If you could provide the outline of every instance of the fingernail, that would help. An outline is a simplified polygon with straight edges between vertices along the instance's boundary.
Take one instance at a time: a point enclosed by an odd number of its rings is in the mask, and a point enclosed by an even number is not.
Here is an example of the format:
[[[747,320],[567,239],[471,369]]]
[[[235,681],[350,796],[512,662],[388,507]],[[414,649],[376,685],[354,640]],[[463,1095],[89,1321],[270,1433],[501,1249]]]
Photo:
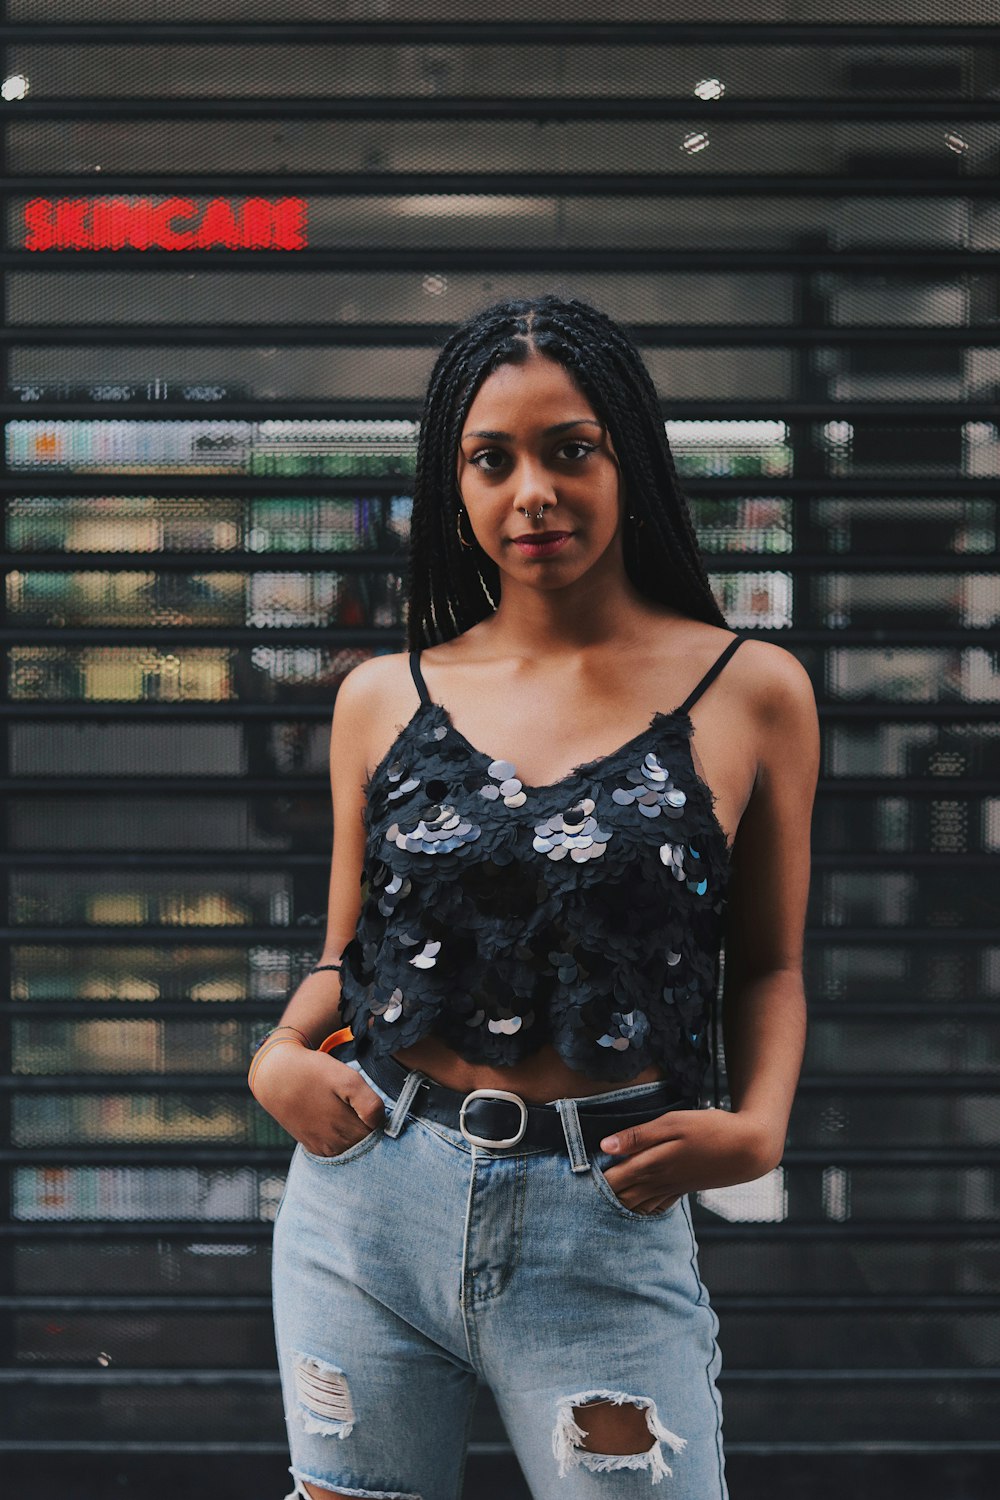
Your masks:
[[[600,1144],[602,1150],[610,1153],[614,1153],[619,1149],[620,1141],[617,1136],[611,1136],[602,1140]]]

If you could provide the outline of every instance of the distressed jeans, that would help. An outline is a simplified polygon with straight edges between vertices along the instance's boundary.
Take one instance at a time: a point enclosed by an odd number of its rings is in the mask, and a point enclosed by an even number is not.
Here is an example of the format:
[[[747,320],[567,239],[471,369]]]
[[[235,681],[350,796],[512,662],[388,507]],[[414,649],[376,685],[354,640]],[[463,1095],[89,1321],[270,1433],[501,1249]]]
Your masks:
[[[272,1267],[274,1328],[294,1488],[286,1500],[307,1497],[302,1480],[351,1496],[393,1500],[460,1500],[477,1383],[489,1386],[534,1500],[632,1500],[658,1485],[665,1500],[727,1500],[717,1379],[721,1364],[716,1316],[700,1277],[688,1199],[649,1216],[631,1211],[615,1196],[603,1173],[617,1158],[586,1148],[576,1122],[585,1100],[555,1100],[565,1134],[565,1150],[493,1150],[469,1143],[459,1131],[421,1118],[412,1098],[423,1075],[412,1070],[395,1105],[355,1060],[351,1063],[386,1103],[386,1123],[336,1157],[318,1157],[296,1144],[274,1223]],[[635,1453],[604,1454],[587,1449],[586,1404],[608,1401],[638,1407],[644,1414],[648,1441]],[[586,1097],[600,1107],[668,1089],[654,1081]]]

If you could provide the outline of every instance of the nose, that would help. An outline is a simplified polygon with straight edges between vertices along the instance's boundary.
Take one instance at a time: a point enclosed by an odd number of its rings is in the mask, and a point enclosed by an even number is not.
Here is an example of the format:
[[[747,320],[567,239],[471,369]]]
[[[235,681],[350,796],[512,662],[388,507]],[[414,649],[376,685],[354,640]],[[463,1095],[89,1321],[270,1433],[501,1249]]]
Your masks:
[[[526,510],[530,513],[538,510],[543,506],[553,507],[557,500],[551,481],[547,475],[544,465],[535,462],[528,458],[521,461],[518,466],[512,499],[513,508],[517,511]]]

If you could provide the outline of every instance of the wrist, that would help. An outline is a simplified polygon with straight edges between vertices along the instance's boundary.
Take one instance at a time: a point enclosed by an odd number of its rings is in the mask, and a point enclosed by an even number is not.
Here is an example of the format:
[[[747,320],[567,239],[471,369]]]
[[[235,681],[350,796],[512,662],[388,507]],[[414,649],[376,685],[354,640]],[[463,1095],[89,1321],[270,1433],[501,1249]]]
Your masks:
[[[300,1051],[313,1050],[311,1043],[295,1028],[276,1028],[274,1032],[270,1033],[263,1038],[255,1049],[248,1072],[248,1087],[254,1093],[254,1083],[260,1069],[268,1054],[283,1045],[295,1045]]]
[[[775,1121],[773,1117],[748,1109],[732,1110],[732,1117],[740,1123],[744,1134],[745,1148],[753,1163],[759,1167],[759,1176],[778,1167],[783,1156],[786,1142],[786,1127]]]

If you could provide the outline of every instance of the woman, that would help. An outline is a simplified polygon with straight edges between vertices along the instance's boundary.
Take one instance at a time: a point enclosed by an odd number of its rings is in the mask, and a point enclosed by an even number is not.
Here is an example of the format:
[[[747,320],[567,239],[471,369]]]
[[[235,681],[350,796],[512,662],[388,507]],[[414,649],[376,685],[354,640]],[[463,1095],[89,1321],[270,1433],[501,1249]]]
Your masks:
[[[408,653],[378,657],[351,671],[338,692],[330,737],[334,843],[325,951],[253,1059],[251,1091],[297,1142],[274,1230],[274,1316],[296,1497],[397,1496],[458,1500],[477,1381],[490,1385],[534,1500],[616,1500],[664,1481],[677,1500],[725,1497],[715,1316],[698,1273],[688,1194],[759,1178],[780,1162],[805,1037],[802,949],[819,736],[811,684],[797,660],[777,645],[732,635],[712,595],[666,440],[655,389],[634,345],[614,322],[585,303],[550,296],[494,304],[454,332],[434,365],[421,426],[412,525]],[[723,1016],[732,1109],[699,1107],[712,1047],[722,920],[727,936]]]

